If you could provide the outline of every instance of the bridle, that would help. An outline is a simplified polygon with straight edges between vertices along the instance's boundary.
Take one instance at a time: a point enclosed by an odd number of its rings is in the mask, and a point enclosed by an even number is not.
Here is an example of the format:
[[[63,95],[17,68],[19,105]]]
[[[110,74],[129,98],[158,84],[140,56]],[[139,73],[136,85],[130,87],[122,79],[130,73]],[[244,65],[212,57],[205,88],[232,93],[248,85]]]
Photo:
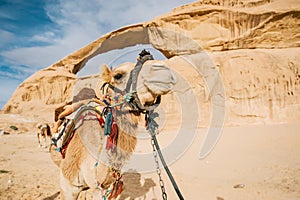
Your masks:
[[[104,83],[101,88],[103,95],[104,93],[104,89],[106,86],[112,90],[116,93],[123,96],[124,100],[125,101],[121,103],[124,104],[124,103],[128,104],[132,109],[132,111],[140,113],[145,113],[151,111],[152,111],[156,108],[157,108],[161,101],[161,97],[160,95],[156,98],[155,102],[150,105],[143,105],[140,100],[137,93],[137,82],[138,76],[144,63],[148,60],[153,60],[153,56],[151,55],[144,55],[143,57],[138,60],[134,68],[130,73],[130,75],[125,88],[126,89],[122,90],[114,86],[107,82]]]
[[[130,76],[127,82],[126,87],[123,91],[107,82],[102,85],[101,90],[104,95],[104,90],[105,86],[106,86],[115,92],[123,96],[124,101],[111,106],[114,107],[120,105],[127,104],[133,109],[129,112],[137,112],[138,114],[145,113],[146,126],[148,131],[151,136],[151,143],[153,148],[153,152],[157,168],[156,170],[159,177],[159,181],[162,193],[163,200],[167,200],[167,196],[162,178],[161,179],[159,164],[157,157],[157,153],[170,180],[180,200],[184,200],[184,199],[177,185],[175,180],[172,175],[164,159],[156,137],[157,132],[158,128],[158,124],[154,121],[157,116],[157,113],[154,113],[155,108],[157,108],[161,101],[161,97],[160,95],[156,98],[155,102],[150,105],[143,105],[140,100],[137,93],[137,82],[138,76],[144,63],[148,60],[153,60],[153,55],[145,55],[139,59],[133,70],[130,72]]]

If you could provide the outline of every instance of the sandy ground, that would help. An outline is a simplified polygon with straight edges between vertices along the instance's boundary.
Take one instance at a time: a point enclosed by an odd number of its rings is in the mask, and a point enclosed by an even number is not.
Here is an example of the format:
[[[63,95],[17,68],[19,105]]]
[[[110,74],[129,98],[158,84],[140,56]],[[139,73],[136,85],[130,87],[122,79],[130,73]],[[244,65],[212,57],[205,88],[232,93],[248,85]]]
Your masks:
[[[212,153],[204,159],[200,160],[198,156],[206,129],[199,129],[197,136],[187,151],[172,164],[170,168],[186,200],[194,199],[215,200],[246,200],[250,199],[273,200],[295,200],[300,198],[300,123],[296,124],[289,124],[225,128],[220,139]],[[12,134],[0,136],[0,199],[37,199],[50,200],[59,199],[59,169],[52,163],[47,149],[38,148],[37,140],[34,131],[28,131],[22,134]],[[125,189],[119,199],[162,199],[157,176],[154,172],[143,173],[133,172],[126,172],[124,175]],[[169,199],[177,199],[174,190],[162,169],[163,178]],[[175,135],[176,131],[170,131],[165,134],[161,133],[158,139],[163,145]],[[151,149],[150,140],[147,147],[144,143],[136,148],[139,152],[143,147]],[[89,191],[85,192],[89,198]]]

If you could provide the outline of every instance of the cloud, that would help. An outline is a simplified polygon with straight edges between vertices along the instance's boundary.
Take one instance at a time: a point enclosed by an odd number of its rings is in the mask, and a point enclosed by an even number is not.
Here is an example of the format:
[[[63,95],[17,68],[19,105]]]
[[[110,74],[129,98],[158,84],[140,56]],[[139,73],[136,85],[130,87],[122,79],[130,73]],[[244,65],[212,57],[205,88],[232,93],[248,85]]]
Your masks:
[[[51,43],[55,42],[57,40],[57,36],[55,32],[51,31],[47,31],[41,34],[32,36],[31,41],[36,42],[42,42],[50,44]]]
[[[52,64],[62,58],[63,55],[67,55],[73,48],[72,47],[68,47],[58,44],[51,46],[46,46],[28,47],[15,49],[10,51],[2,52],[1,55],[5,58],[4,60],[5,62],[10,64],[11,65],[24,65],[39,69],[44,68]]]
[[[186,3],[193,2],[190,0],[176,0],[168,1],[154,0],[148,1],[126,0],[127,1],[113,0],[108,1],[100,0],[91,0],[87,1],[77,0],[68,1],[62,0],[54,0],[50,1],[38,1],[39,4],[29,5],[31,1],[26,2],[26,8],[34,8],[24,12],[30,14],[30,18],[27,18],[28,25],[24,24],[20,24],[22,31],[17,35],[13,32],[0,30],[1,39],[0,44],[1,49],[0,54],[0,63],[11,69],[1,73],[0,76],[6,76],[20,80],[24,79],[36,71],[51,65],[59,60],[83,47],[107,33],[127,25],[143,22],[170,11],[173,8]],[[20,5],[14,13],[0,12],[0,18],[4,19],[14,19],[18,16],[22,16],[21,10],[25,7]],[[44,24],[42,22],[35,27],[39,16],[42,20],[46,20]],[[95,66],[95,61],[88,62],[96,67],[92,71],[98,71],[99,66]],[[44,16],[37,10],[43,5]],[[23,70],[22,73],[14,74],[16,70]],[[11,26],[15,24],[9,24],[4,21],[6,27]],[[116,54],[106,54],[111,58]],[[12,6],[11,12],[15,11]],[[35,12],[38,16],[34,17]],[[10,44],[9,48],[6,44]],[[83,74],[90,74],[86,72]]]
[[[14,91],[22,81],[23,80],[10,79],[12,78],[6,77],[1,77],[0,82],[0,89],[1,93],[0,98],[0,108],[1,110],[7,101],[12,95]]]
[[[1,37],[0,44],[0,48],[5,46],[6,45],[10,43],[14,40],[15,37],[14,34],[8,31],[2,30],[0,28],[0,39]]]
[[[41,46],[37,44],[37,46],[14,49],[1,53],[0,55],[4,57],[7,62],[15,64],[19,63],[24,65],[42,68],[52,64],[62,58],[95,40],[104,34],[111,31],[126,25],[141,22],[152,19],[156,16],[164,13],[179,5],[190,1],[181,1],[177,0],[173,1],[162,1],[158,0],[146,1],[141,1],[131,0],[125,1],[113,0],[107,1],[91,0],[86,2],[81,0],[66,1],[62,0],[50,3],[45,6],[45,11],[50,19],[51,19],[54,25],[49,25],[46,32],[35,34],[31,37],[30,41],[37,42],[42,42],[50,44]]]

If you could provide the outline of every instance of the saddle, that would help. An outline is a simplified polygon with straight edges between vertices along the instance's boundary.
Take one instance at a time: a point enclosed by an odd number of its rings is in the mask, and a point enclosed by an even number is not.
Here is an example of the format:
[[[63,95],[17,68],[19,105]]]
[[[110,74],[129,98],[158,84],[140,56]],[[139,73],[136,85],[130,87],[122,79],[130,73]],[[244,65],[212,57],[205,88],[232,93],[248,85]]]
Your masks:
[[[57,132],[52,139],[52,145],[56,146],[55,150],[61,153],[62,158],[65,158],[65,154],[68,146],[73,137],[76,130],[83,124],[85,120],[98,120],[99,124],[104,130],[104,135],[107,136],[106,149],[112,151],[110,152],[115,152],[116,150],[118,135],[118,127],[116,121],[116,117],[114,113],[113,115],[112,108],[106,107],[105,106],[102,112],[99,111],[99,104],[91,101],[88,103],[80,106],[70,114],[64,117],[62,124],[59,128],[58,134]]]

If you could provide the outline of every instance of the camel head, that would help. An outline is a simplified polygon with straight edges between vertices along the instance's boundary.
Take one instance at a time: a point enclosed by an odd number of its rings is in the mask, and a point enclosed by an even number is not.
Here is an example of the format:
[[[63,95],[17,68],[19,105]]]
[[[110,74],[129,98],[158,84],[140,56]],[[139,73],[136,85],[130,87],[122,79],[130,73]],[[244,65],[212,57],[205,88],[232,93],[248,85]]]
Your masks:
[[[141,103],[144,105],[151,105],[156,99],[159,95],[163,95],[169,92],[173,87],[176,81],[176,79],[174,75],[168,66],[162,61],[148,60],[143,65],[138,75],[136,91]],[[135,64],[133,63],[124,63],[119,66],[111,70],[105,65],[101,65],[101,72],[102,80],[122,90],[124,90],[129,79],[131,70],[134,68]]]

